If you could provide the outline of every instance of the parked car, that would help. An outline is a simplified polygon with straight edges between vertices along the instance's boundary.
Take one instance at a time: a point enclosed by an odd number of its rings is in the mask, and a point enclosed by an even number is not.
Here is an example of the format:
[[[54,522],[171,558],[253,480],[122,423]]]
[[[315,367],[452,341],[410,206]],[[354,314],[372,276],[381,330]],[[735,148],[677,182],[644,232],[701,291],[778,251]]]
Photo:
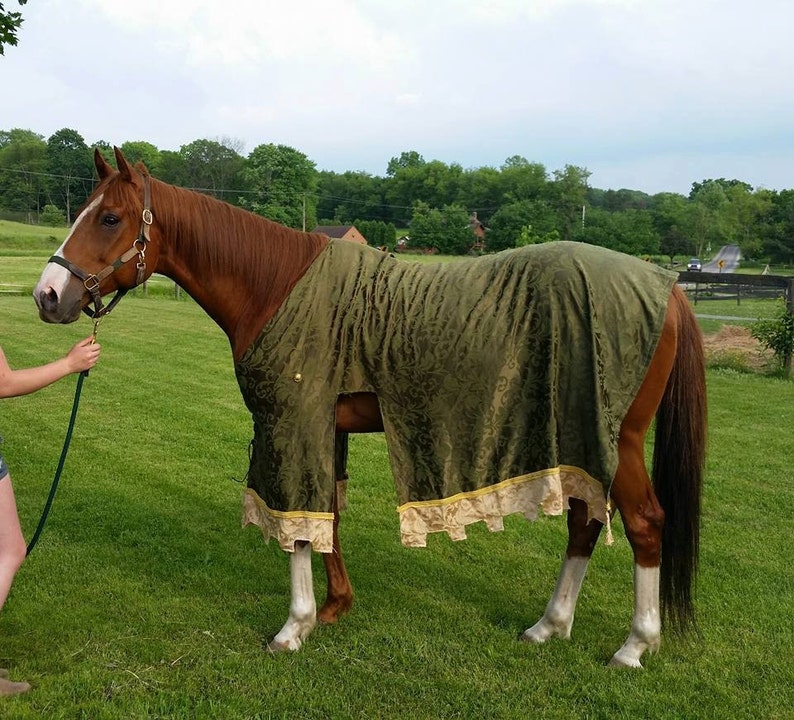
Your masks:
[[[702,270],[702,264],[700,259],[696,258],[691,258],[687,264],[687,271],[698,271],[698,272]]]

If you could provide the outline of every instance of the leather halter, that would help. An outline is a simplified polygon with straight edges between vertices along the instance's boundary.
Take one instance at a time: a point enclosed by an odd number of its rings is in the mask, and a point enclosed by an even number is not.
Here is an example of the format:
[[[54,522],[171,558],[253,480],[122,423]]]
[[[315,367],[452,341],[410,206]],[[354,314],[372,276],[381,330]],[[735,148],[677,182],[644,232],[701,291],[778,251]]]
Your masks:
[[[150,241],[150,228],[153,221],[153,217],[151,209],[151,196],[150,181],[148,175],[143,175],[144,191],[144,204],[139,232],[131,247],[114,261],[96,273],[89,273],[63,257],[55,255],[48,260],[65,268],[82,281],[86,290],[91,294],[94,305],[93,313],[87,306],[82,310],[96,321],[108,314],[128,291],[141,284],[145,279],[145,254],[147,245]],[[106,307],[103,305],[99,288],[101,282],[137,255],[138,257],[136,283],[130,288],[120,288]]]

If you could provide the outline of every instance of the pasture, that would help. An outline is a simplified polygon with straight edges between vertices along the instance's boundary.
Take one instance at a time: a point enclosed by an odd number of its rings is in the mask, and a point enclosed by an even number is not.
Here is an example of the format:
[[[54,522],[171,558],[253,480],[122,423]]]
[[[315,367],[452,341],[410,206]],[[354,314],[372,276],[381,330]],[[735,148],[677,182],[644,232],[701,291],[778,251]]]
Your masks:
[[[240,530],[240,505],[251,427],[234,378],[226,338],[193,302],[128,297],[100,328],[103,357],[86,381],[72,448],[50,519],[37,548],[21,570],[0,620],[0,664],[35,686],[27,696],[2,700],[4,718],[454,718],[791,717],[794,580],[790,544],[794,499],[791,476],[794,383],[756,375],[709,370],[710,437],[700,575],[697,593],[701,638],[664,637],[659,655],[646,657],[644,672],[617,671],[604,665],[624,637],[631,612],[631,557],[618,521],[614,547],[598,546],[584,586],[571,641],[536,647],[517,642],[516,637],[541,615],[555,582],[566,535],[564,519],[542,517],[535,524],[512,516],[500,535],[474,525],[464,543],[433,535],[426,550],[401,548],[385,443],[380,435],[352,437],[348,510],[342,516],[341,540],[357,597],[353,610],[339,625],[319,628],[298,654],[270,656],[263,645],[285,620],[289,598],[287,557],[273,544],[264,546],[256,529]],[[74,377],[33,396],[2,402],[2,431],[26,536],[30,536],[41,512],[60,451],[74,392]],[[40,324],[30,297],[1,297],[0,312],[4,349],[13,367],[45,362],[91,330],[89,320],[65,327]],[[316,596],[324,596],[322,563],[315,557]]]
[[[0,618],[0,665],[35,686],[27,696],[2,700],[2,716],[10,718],[572,718],[791,717],[794,577],[789,561],[792,514],[790,427],[794,426],[794,382],[718,369],[709,371],[710,431],[700,578],[696,597],[702,637],[679,639],[665,634],[660,655],[646,656],[644,672],[615,671],[604,665],[624,637],[631,614],[631,556],[618,521],[614,547],[598,546],[583,589],[571,641],[536,647],[518,643],[516,637],[542,614],[556,579],[566,535],[564,518],[542,518],[534,524],[512,516],[500,535],[474,525],[464,543],[433,535],[424,550],[401,548],[385,443],[379,434],[351,438],[349,509],[342,517],[341,540],[357,598],[352,612],[338,625],[318,629],[298,654],[270,656],[263,645],[285,621],[289,599],[288,559],[274,544],[265,547],[256,529],[240,530],[240,508],[251,423],[238,392],[226,338],[191,300],[167,301],[156,292],[126,298],[100,328],[103,358],[86,382],[72,448],[50,519],[37,548],[21,570]],[[45,502],[67,424],[76,380],[72,377],[34,396],[3,401],[1,427],[26,537],[30,537]],[[14,367],[46,362],[91,331],[87,318],[66,328],[39,323],[30,296],[0,295],[1,344]],[[0,227],[0,283],[32,284],[58,240],[48,236],[5,243]],[[737,315],[736,308],[712,302],[698,304],[698,313]],[[324,595],[322,562],[314,557],[317,600]],[[754,318],[765,310],[742,303],[742,313]]]

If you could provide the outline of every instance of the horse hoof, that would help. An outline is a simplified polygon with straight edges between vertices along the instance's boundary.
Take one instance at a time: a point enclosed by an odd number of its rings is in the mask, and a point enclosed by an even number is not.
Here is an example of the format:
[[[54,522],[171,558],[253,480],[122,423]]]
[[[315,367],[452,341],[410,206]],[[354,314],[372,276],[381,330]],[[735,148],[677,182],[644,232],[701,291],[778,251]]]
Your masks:
[[[5,678],[0,678],[0,696],[11,696],[24,693],[30,690],[31,688],[30,684],[26,682],[13,682]]]
[[[620,653],[616,653],[610,660],[608,664],[609,667],[626,668],[635,668],[642,669],[643,667],[639,659],[636,659],[620,655]]]
[[[349,612],[352,606],[352,600],[348,602],[338,602],[324,605],[318,612],[317,619],[324,624],[334,624],[338,622],[341,617]]]
[[[533,644],[541,644],[545,642],[547,638],[538,633],[533,633],[531,628],[524,631],[519,637],[519,641],[526,643]]]
[[[271,654],[277,654],[297,650],[301,645],[294,646],[290,643],[286,641],[277,641],[273,638],[266,646],[267,651]]]
[[[541,619],[534,625],[526,630],[520,637],[520,641],[535,644],[541,644],[553,637],[557,637],[565,640],[570,639],[570,626],[556,625],[545,619]]]

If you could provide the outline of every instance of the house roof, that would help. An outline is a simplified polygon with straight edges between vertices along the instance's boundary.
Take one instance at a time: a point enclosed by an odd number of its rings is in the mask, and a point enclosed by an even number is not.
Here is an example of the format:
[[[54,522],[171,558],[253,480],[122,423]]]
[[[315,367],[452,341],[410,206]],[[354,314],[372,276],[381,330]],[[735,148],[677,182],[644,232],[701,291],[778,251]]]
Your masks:
[[[319,225],[314,228],[313,232],[322,233],[332,238],[342,238],[355,226],[351,225]]]

